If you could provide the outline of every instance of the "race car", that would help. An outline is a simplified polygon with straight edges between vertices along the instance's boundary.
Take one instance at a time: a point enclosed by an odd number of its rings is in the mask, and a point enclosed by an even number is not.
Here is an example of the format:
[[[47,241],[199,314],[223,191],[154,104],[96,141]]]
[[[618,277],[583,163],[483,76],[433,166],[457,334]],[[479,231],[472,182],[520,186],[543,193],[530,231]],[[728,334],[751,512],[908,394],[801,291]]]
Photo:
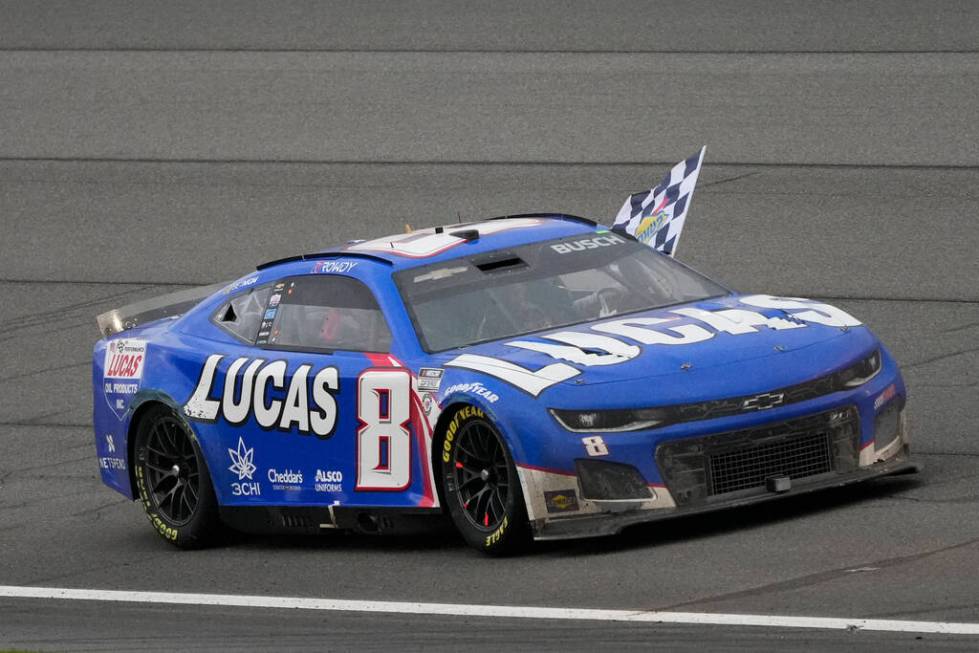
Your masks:
[[[95,438],[103,482],[139,503],[162,538],[187,549],[218,541],[224,531],[317,533],[341,529],[384,533],[447,514],[467,543],[490,554],[511,553],[530,541],[614,534],[632,524],[758,502],[913,470],[905,411],[906,391],[897,363],[869,328],[845,311],[820,301],[732,291],[623,231],[572,215],[541,213],[431,228],[274,261],[227,285],[192,290],[103,314],[93,360]]]

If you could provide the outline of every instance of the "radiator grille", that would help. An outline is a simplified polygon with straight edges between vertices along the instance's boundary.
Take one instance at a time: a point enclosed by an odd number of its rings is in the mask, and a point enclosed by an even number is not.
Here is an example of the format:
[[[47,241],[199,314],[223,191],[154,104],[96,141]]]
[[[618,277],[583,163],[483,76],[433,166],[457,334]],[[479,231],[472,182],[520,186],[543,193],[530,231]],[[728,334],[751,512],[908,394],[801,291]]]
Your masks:
[[[792,478],[801,478],[829,472],[833,470],[828,433],[817,433],[739,450],[708,456],[709,483],[709,495],[715,495],[763,486],[768,478],[776,476],[788,476]]]
[[[772,423],[754,428],[663,442],[658,447],[655,454],[658,466],[669,491],[678,505],[697,503],[728,493],[752,491],[764,493],[767,478],[781,476],[802,479],[830,472],[845,473],[857,469],[860,432],[857,411],[852,406],[786,421]]]

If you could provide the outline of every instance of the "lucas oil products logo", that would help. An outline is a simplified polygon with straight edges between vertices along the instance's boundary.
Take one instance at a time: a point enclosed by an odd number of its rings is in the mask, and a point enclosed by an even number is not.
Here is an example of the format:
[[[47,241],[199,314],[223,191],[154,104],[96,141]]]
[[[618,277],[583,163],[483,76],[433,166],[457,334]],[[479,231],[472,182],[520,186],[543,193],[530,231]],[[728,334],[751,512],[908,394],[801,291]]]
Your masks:
[[[139,390],[145,366],[147,347],[146,341],[137,339],[124,339],[109,341],[106,346],[103,369],[103,393],[110,409],[121,420],[125,414],[133,397]]]
[[[108,379],[140,379],[142,376],[146,350],[146,342],[142,340],[123,340],[110,341],[106,348],[104,363],[104,376]]]

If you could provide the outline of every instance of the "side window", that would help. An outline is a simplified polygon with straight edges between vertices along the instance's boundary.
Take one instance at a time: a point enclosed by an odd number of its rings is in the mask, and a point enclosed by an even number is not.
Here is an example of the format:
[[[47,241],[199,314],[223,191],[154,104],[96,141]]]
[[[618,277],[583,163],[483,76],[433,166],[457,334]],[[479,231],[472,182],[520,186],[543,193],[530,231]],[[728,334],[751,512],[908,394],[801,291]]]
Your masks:
[[[261,322],[263,313],[271,291],[271,286],[264,286],[239,295],[235,297],[221,307],[211,319],[217,324],[239,338],[250,343],[254,342]]]
[[[314,350],[343,350],[377,352],[389,352],[391,343],[390,330],[372,292],[362,283],[352,278],[336,276],[309,276],[294,278],[277,283],[269,301],[265,319],[272,321],[269,335],[259,337],[258,343],[263,345]]]

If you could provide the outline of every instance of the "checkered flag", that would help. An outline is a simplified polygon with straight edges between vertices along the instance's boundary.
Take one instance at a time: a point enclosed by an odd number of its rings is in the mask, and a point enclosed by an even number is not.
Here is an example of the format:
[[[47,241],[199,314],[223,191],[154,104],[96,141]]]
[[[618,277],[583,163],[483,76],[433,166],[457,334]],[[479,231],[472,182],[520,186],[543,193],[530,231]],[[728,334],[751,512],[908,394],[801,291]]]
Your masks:
[[[612,230],[623,232],[652,247],[672,257],[675,253],[706,149],[704,146],[699,153],[677,164],[654,189],[631,195],[620,210],[613,225]]]

